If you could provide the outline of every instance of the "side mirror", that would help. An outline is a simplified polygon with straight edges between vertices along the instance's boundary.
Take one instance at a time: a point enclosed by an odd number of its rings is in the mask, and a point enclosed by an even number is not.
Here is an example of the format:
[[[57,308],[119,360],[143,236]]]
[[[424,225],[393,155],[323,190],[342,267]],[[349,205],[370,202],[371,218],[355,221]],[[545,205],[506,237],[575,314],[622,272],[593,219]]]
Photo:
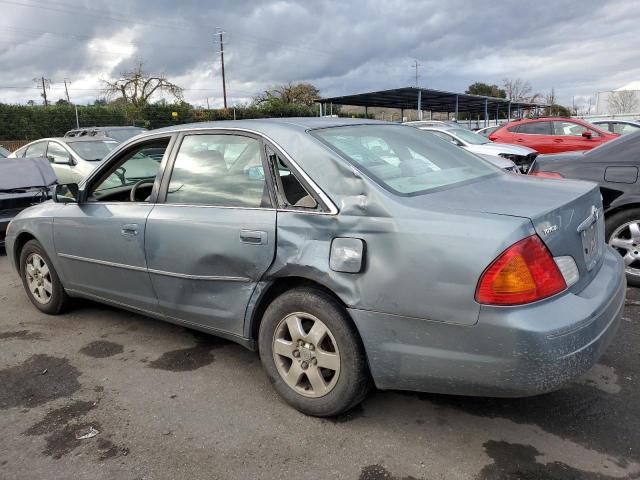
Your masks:
[[[592,133],[590,131],[586,130],[581,133],[582,137],[586,139],[591,139],[592,137]]]
[[[67,184],[58,184],[55,186],[53,198],[54,202],[59,203],[77,203],[79,191],[78,184],[74,183]]]

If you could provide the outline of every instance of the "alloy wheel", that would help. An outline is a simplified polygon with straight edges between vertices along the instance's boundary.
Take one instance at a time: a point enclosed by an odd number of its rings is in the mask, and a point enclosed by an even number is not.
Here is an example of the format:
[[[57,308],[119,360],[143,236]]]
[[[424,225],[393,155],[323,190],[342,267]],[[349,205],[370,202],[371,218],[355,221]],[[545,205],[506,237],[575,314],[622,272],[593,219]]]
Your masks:
[[[307,313],[297,312],[288,315],[280,321],[274,333],[272,348],[274,361],[278,372],[287,385],[301,395],[308,397],[317,398],[328,394],[336,385],[340,371],[340,356],[335,338],[327,326],[316,317]]]
[[[609,238],[609,245],[615,248],[622,256],[624,261],[626,273],[630,275],[640,277],[640,220],[635,220],[625,223],[616,228]]]
[[[51,300],[53,289],[51,274],[48,266],[44,259],[39,254],[33,253],[27,257],[25,265],[25,275],[27,284],[32,297],[39,303],[44,305],[49,303]]]

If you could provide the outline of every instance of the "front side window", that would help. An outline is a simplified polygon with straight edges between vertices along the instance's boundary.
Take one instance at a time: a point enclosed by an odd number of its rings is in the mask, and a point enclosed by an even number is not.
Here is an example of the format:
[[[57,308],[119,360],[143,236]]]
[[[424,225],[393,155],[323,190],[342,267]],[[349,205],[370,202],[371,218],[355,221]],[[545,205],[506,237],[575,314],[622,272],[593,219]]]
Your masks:
[[[37,142],[27,147],[25,154],[25,157],[45,157],[46,148],[47,142]]]
[[[414,195],[424,193],[435,188],[448,186],[495,174],[499,171],[472,154],[432,135],[426,135],[418,129],[399,125],[357,125],[314,130],[312,134],[325,143],[346,159],[361,169],[386,189],[401,195]],[[395,152],[393,157],[378,154],[362,145],[362,137],[374,137],[387,144]]]
[[[543,121],[539,122],[532,122],[519,125],[517,131],[520,134],[527,134],[548,135],[552,134],[551,122],[546,122]]]
[[[577,123],[564,121],[554,121],[553,124],[554,132],[553,134],[557,136],[575,136],[579,137],[583,135],[581,134],[586,131],[590,132],[594,136],[599,136],[598,132],[597,132],[582,125]]]
[[[90,199],[98,201],[131,201],[132,189],[136,200],[145,200],[150,194],[157,175],[160,170],[161,162],[169,141],[170,140],[158,140],[140,145],[127,152],[118,160],[111,167],[96,183],[91,190]]]
[[[271,207],[271,202],[267,186],[262,162],[261,143],[254,138],[237,135],[217,134],[206,134],[204,135],[191,135],[184,137],[174,163],[166,197],[166,203],[237,207]]]
[[[47,157],[50,162],[57,163],[68,163],[70,159],[70,154],[60,145],[54,142],[49,142],[47,150]]]

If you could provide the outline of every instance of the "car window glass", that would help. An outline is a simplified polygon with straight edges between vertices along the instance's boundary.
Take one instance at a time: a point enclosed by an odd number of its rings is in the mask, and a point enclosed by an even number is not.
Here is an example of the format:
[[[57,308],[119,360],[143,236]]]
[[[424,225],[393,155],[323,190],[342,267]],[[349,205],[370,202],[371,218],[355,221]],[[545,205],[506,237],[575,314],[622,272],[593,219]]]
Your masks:
[[[269,207],[271,204],[264,173],[259,141],[253,138],[237,135],[210,134],[212,135],[190,135],[185,137],[180,146],[172,171],[165,202],[170,203],[241,207]]]
[[[25,156],[26,148],[27,147],[23,147],[15,151],[15,157],[19,158]]]
[[[70,161],[70,154],[60,145],[54,142],[49,142],[47,149],[47,157],[50,162],[56,163],[62,163]]]
[[[278,189],[282,194],[285,203],[285,207],[292,207],[314,209],[318,207],[314,198],[308,192],[295,175],[277,153],[270,148],[267,148],[267,154],[270,165],[273,172],[277,172],[275,178]],[[370,147],[384,147],[374,142]],[[364,143],[368,143],[368,139],[363,139]]]
[[[587,128],[582,125],[573,122],[561,121],[553,121],[553,127],[554,131],[553,134],[557,136],[576,136],[580,137],[584,131],[590,131],[593,135],[598,133],[596,131]]]
[[[47,142],[37,142],[27,147],[25,157],[45,157],[46,146]]]
[[[640,131],[640,126],[635,126],[637,125],[618,123],[613,123],[613,133],[620,134],[627,134],[636,132]]]
[[[136,183],[147,180],[146,184],[149,191],[151,186],[159,171],[162,159],[168,144],[168,140],[162,140],[157,142],[142,145],[128,152],[112,167],[104,178],[96,183],[92,190],[92,194],[96,201],[108,196],[109,200],[121,200],[128,201],[128,194]],[[120,192],[125,193],[120,197],[112,197]]]
[[[331,147],[347,160],[354,164],[381,185],[394,193],[408,195],[425,193],[429,190],[476,179],[497,173],[498,169],[489,165],[467,151],[417,129],[399,125],[358,125],[321,129],[311,132]],[[376,137],[390,146],[396,156],[393,160],[384,155],[378,155],[362,146],[361,137]]]
[[[520,125],[519,124],[518,133],[523,134],[551,135],[551,127],[550,122],[531,122]]]
[[[459,142],[451,136],[446,133],[440,131],[430,130],[429,129],[429,133],[433,134],[447,141],[456,145],[459,145]]]

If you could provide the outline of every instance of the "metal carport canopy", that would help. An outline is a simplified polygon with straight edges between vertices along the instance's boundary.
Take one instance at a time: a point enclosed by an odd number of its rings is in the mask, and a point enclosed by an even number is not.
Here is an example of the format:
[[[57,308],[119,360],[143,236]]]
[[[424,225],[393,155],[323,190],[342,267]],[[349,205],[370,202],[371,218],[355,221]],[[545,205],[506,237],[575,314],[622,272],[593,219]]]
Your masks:
[[[487,113],[491,116],[495,114],[497,108],[504,112],[509,111],[514,113],[526,109],[545,107],[545,104],[522,102],[513,102],[507,99],[449,92],[437,90],[413,87],[401,88],[319,99],[316,103],[371,107],[394,108],[449,113],[456,112],[460,113],[477,114],[483,116]]]

